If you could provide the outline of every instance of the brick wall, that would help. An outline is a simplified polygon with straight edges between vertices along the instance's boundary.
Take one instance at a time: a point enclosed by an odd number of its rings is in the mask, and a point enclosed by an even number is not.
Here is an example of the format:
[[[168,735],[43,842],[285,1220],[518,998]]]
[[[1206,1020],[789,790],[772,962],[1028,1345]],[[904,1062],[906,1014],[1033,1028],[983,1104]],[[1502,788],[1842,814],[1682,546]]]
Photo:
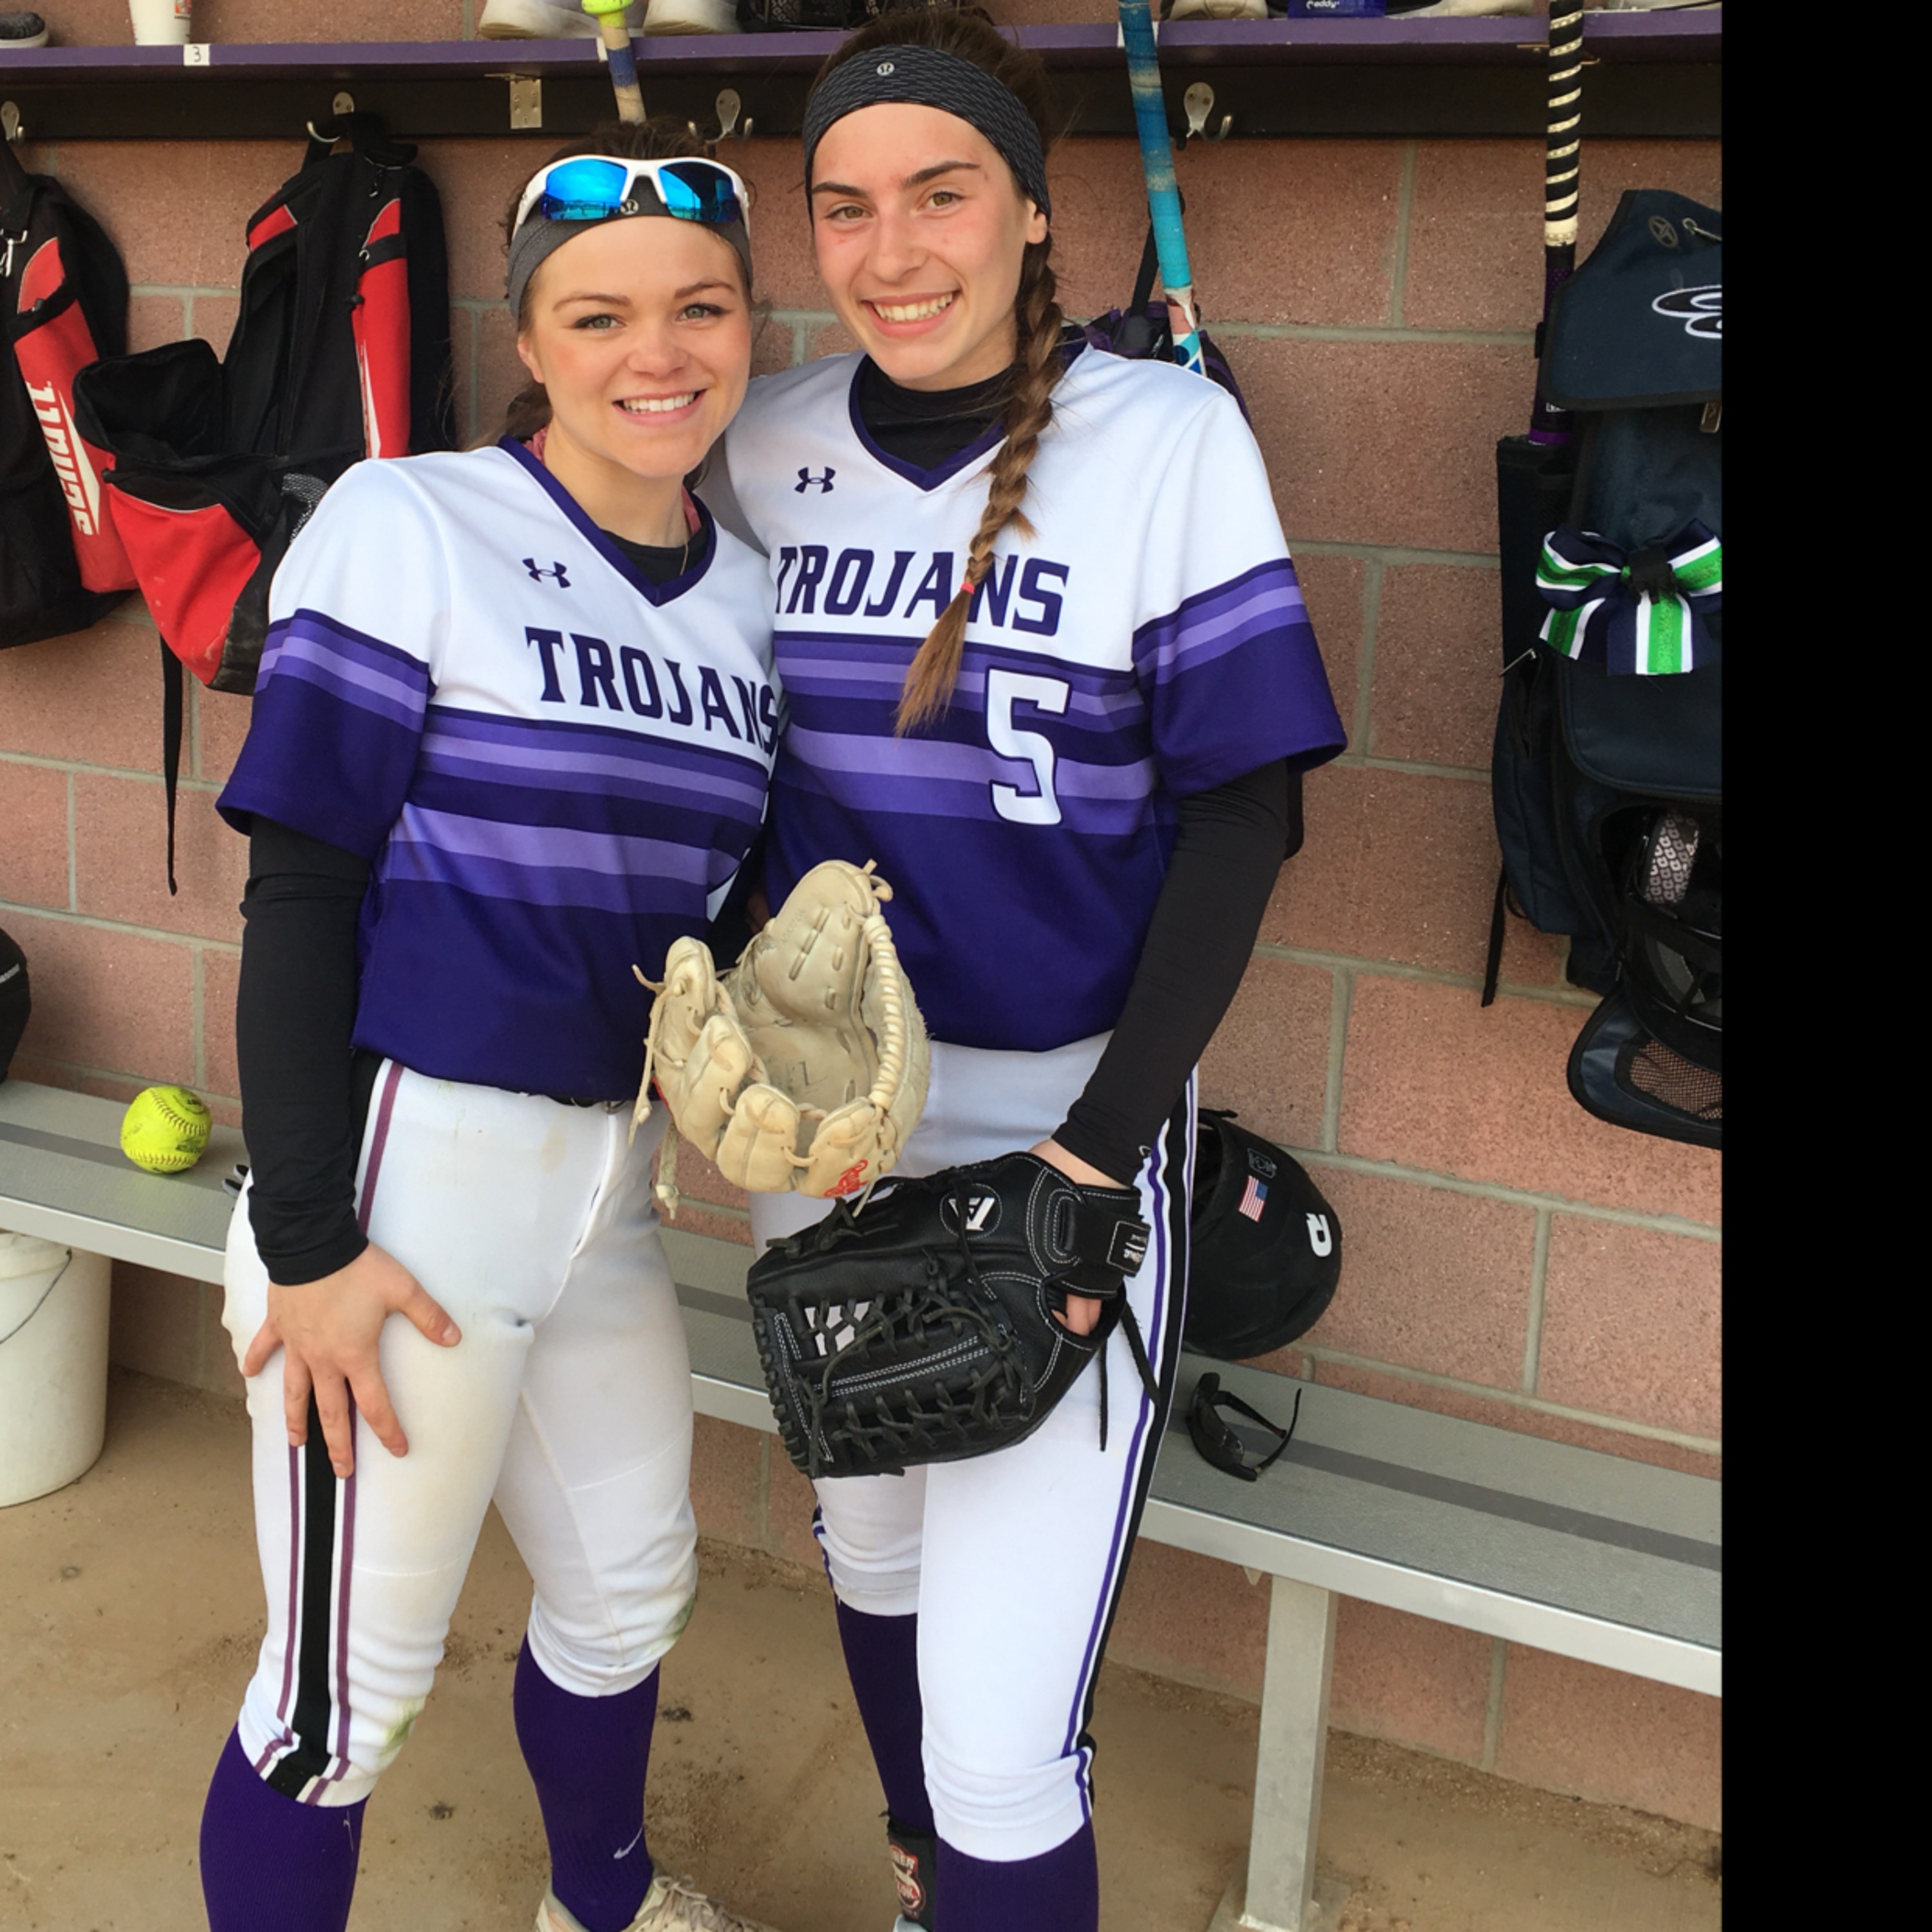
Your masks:
[[[1271,1368],[1504,1426],[1700,1472],[1718,1467],[1718,1163],[1712,1156],[1597,1124],[1569,1100],[1563,1061],[1591,1000],[1562,985],[1560,944],[1514,929],[1495,1006],[1477,1004],[1496,861],[1485,788],[1496,663],[1491,445],[1523,422],[1538,292],[1540,149],[1520,142],[1371,140],[1198,143],[1180,158],[1193,256],[1210,317],[1248,392],[1352,746],[1308,785],[1308,845],[1285,870],[1240,994],[1205,1061],[1203,1096],[1298,1150],[1339,1209],[1349,1242],[1344,1288],[1322,1324]],[[156,637],[137,599],[86,634],[0,654],[0,914],[32,959],[37,1010],[16,1072],[120,1097],[149,1079],[185,1080],[237,1118],[232,1028],[244,852],[212,809],[247,723],[245,700],[194,693],[181,799],[178,898],[163,885]],[[1713,1824],[1718,1814],[1715,1701],[1366,1605],[1342,1605],[1334,1720],[1539,1784]],[[135,347],[199,333],[222,345],[234,319],[242,220],[295,166],[293,142],[70,143],[26,157],[73,185],[115,235],[133,280]],[[459,408],[466,432],[488,430],[518,378],[500,296],[502,207],[554,136],[427,143],[450,226]],[[1145,1545],[1130,1576],[1113,1654],[1187,1682],[1258,1694],[1266,1599],[1230,1566]],[[1125,299],[1146,218],[1136,152],[1126,142],[1070,140],[1055,156],[1056,254],[1069,310],[1086,314]],[[772,311],[757,352],[767,369],[844,346],[811,272],[795,143],[755,140],[729,153],[756,185],[759,280]],[[707,1529],[810,1561],[806,1489],[765,1436],[701,1421],[697,1492]],[[116,1357],[206,1387],[236,1387],[210,1289],[126,1269],[117,1280]],[[196,32],[229,39],[466,37],[477,0],[393,0],[293,9],[262,0],[199,0]],[[1599,142],[1588,150],[1586,246],[1628,185],[1667,186],[1718,202],[1719,154],[1712,144]],[[743,1198],[692,1161],[686,1226],[745,1242]],[[121,0],[66,0],[57,26],[69,41],[126,39]],[[1107,0],[995,8],[1029,20],[1110,18]]]

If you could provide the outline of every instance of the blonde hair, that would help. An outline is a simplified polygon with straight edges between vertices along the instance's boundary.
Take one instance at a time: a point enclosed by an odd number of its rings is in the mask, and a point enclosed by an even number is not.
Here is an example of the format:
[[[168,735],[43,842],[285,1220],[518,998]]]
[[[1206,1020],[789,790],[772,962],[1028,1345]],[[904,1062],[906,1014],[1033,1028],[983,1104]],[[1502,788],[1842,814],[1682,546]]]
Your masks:
[[[1064,316],[1058,302],[1049,236],[1025,247],[1014,307],[1018,346],[1001,422],[1004,437],[992,466],[988,500],[970,544],[959,590],[932,628],[908,668],[896,718],[895,730],[902,736],[944,714],[957,682],[974,594],[992,567],[994,544],[1009,528],[1029,538],[1035,530],[1024,512],[1030,465],[1054,413],[1052,393],[1064,367],[1059,352]],[[935,48],[971,62],[1012,91],[1038,129],[1044,150],[1052,146],[1050,97],[1046,70],[1038,57],[1008,41],[975,9],[974,12],[892,13],[872,21],[848,38],[820,70],[819,81],[847,60],[882,46],[913,44]]]

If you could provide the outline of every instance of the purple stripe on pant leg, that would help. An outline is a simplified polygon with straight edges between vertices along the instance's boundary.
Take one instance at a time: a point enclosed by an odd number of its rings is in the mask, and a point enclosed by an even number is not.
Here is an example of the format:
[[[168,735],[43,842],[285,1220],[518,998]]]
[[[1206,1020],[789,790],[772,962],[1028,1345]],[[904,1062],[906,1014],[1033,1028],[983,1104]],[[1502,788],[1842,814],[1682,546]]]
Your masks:
[[[350,1713],[346,1667],[357,1480],[353,1471],[341,1485],[343,1517],[338,1568],[335,1645],[337,1726],[334,1754],[336,1766],[314,1784],[304,1802],[316,1803],[326,1786],[340,1780],[349,1767],[347,1743]],[[403,1067],[392,1060],[385,1074],[358,1210],[358,1227],[367,1234]],[[352,1443],[358,1420],[358,1409],[352,1395],[348,1402],[348,1420]]]
[[[358,1228],[367,1234],[373,1202],[390,1127],[395,1096],[403,1068],[399,1062],[392,1060],[384,1076],[383,1086],[371,1139],[364,1186],[358,1206]]]
[[[1088,1679],[1092,1672],[1117,1574],[1151,1404],[1143,1390],[1139,1392],[1133,1442],[1126,1462],[1126,1480],[1121,1491],[1100,1600],[1097,1603],[1076,1685],[1076,1695],[1063,1746],[1063,1753],[1071,1750],[1080,1728]],[[1167,1256],[1165,1210],[1157,1173],[1153,1184],[1156,1208],[1154,1229],[1154,1249],[1156,1265],[1156,1333],[1164,1296]]]
[[[1154,1407],[1143,1390],[1138,1396],[1139,1410],[1102,1591],[1096,1607],[1062,1750],[1072,1751],[1082,1727],[1102,1638],[1108,1624],[1125,1556],[1128,1532],[1141,1487],[1144,1454],[1150,1452],[1148,1426]],[[1171,1162],[1168,1143],[1173,1129],[1171,1120],[1160,1133],[1159,1157],[1150,1178],[1157,1274],[1153,1334],[1149,1341],[1150,1362],[1158,1382],[1163,1382],[1172,1364],[1164,1349],[1167,1304],[1174,1258],[1169,1250],[1169,1222],[1175,1199],[1166,1181]],[[1082,1750],[1080,1779],[1083,1811],[1090,1817],[1089,1754]],[[1181,1096],[1187,1103],[1184,1119],[1192,1140],[1193,1076]],[[1192,1146],[1183,1155],[1184,1177],[1191,1185]]]
[[[289,1602],[286,1630],[283,1679],[275,1714],[286,1726],[291,1720],[290,1700],[292,1686],[298,1613],[300,1558],[302,1546],[302,1495],[300,1451],[292,1444],[287,1450],[290,1486],[290,1540]]]
[[[350,1717],[347,1668],[348,1629],[352,1570],[357,1477],[354,1470],[343,1482],[343,1516],[338,1576],[336,1655],[338,1724],[334,1751],[338,1765],[320,1783],[324,1785],[338,1781],[349,1768],[347,1748]],[[352,1443],[358,1420],[357,1407],[352,1394],[348,1400],[348,1424]]]

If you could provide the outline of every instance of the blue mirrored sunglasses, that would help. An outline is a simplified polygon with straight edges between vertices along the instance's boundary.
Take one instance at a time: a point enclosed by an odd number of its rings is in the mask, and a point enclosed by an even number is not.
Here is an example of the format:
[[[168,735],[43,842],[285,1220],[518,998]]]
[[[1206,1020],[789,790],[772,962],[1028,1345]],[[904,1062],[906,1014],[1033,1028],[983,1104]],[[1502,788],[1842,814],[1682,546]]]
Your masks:
[[[746,185],[729,168],[702,158],[644,160],[591,155],[559,160],[540,170],[527,186],[518,207],[518,227],[534,212],[556,221],[598,221],[616,215],[662,212],[674,218],[718,227],[745,221]],[[638,200],[633,190],[639,182],[648,187],[658,208]]]

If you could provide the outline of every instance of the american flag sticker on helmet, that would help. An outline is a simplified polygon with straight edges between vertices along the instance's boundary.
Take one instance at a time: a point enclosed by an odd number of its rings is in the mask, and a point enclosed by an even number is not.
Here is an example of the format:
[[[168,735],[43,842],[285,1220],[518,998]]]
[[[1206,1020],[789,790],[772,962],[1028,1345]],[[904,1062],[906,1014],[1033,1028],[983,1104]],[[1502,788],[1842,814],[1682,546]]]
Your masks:
[[[1238,1205],[1238,1212],[1258,1223],[1262,1218],[1268,1192],[1266,1184],[1251,1174],[1247,1178],[1243,1195]]]

